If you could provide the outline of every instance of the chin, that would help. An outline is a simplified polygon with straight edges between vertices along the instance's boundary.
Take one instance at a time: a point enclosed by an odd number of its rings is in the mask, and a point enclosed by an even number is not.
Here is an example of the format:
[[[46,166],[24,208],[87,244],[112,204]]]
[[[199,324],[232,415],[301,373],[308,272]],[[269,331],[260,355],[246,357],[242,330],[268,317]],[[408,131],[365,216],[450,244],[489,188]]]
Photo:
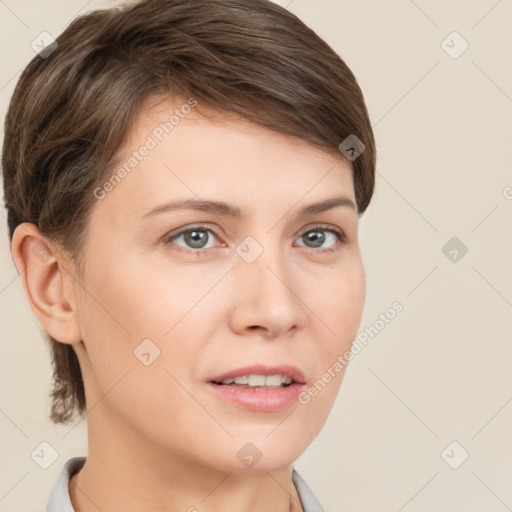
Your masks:
[[[278,429],[269,435],[267,430],[264,435],[259,434],[252,436],[246,434],[229,441],[229,446],[224,445],[219,454],[219,458],[216,465],[224,471],[247,472],[270,472],[289,467],[304,451],[312,440],[304,442],[305,433],[296,428],[295,435],[278,433]]]

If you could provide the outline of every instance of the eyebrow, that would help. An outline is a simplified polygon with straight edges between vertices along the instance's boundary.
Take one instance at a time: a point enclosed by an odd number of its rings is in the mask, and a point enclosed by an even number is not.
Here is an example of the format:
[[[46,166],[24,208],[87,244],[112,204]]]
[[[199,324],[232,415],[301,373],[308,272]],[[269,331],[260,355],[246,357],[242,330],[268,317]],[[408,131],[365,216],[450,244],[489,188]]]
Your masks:
[[[222,202],[210,200],[194,199],[188,199],[180,201],[164,203],[153,208],[142,217],[144,218],[151,217],[161,213],[173,211],[188,210],[202,211],[221,216],[227,216],[237,218],[242,217],[242,211],[236,206]],[[304,207],[297,212],[297,217],[301,218],[310,215],[323,212],[339,206],[348,207],[357,213],[357,208],[354,202],[350,198],[343,196],[336,196]]]

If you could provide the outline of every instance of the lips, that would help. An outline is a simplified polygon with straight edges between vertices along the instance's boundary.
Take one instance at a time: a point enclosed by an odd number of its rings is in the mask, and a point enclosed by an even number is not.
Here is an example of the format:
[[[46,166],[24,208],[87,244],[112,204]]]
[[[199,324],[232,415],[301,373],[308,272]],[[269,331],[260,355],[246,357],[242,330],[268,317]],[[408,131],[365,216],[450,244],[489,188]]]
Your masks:
[[[295,366],[289,365],[283,365],[271,366],[261,365],[252,365],[230,370],[214,377],[208,381],[219,385],[224,379],[234,379],[235,377],[239,377],[251,375],[260,375],[264,376],[279,375],[283,375],[292,379],[292,383],[304,384],[306,379],[303,372]]]
[[[230,370],[216,376],[206,383],[206,389],[216,397],[224,404],[229,403],[233,406],[251,411],[265,413],[283,411],[297,403],[299,394],[304,390],[306,380],[303,372],[295,366],[287,365],[266,366],[262,365],[252,365]],[[258,385],[263,378],[270,380],[272,385],[275,381],[277,375],[283,379],[291,382],[277,386]],[[247,377],[250,382],[256,380],[256,384],[242,385],[230,382],[235,379],[246,381],[241,377]],[[224,380],[229,384],[222,384]]]

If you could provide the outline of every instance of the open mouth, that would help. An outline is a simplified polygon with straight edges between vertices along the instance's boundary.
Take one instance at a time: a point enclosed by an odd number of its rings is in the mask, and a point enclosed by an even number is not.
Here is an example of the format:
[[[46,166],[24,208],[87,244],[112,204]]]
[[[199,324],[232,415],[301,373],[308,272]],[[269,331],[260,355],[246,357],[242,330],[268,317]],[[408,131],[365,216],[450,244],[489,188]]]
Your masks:
[[[225,373],[210,378],[207,383],[207,389],[221,399],[242,408],[259,412],[276,412],[291,406],[298,401],[298,396],[305,386],[306,379],[303,372],[297,367],[290,365],[279,365],[269,366],[256,364],[226,371]]]
[[[249,389],[253,388],[276,389],[288,387],[295,382],[291,377],[282,374],[270,375],[262,375],[250,374],[248,375],[239,376],[231,378],[226,378],[219,382],[213,381],[214,384],[228,386],[232,387],[249,388]]]

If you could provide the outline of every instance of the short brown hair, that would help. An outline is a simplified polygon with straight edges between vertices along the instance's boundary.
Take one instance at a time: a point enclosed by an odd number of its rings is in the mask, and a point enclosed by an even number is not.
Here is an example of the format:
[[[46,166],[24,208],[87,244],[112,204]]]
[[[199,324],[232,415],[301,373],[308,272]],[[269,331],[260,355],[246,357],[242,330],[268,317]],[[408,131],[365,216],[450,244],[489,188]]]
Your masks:
[[[356,136],[366,149],[355,159],[350,158],[358,213],[366,211],[374,190],[376,152],[372,129],[362,93],[352,72],[332,48],[289,11],[267,0],[144,0],[131,5],[92,12],[75,19],[58,38],[53,52],[35,56],[24,70],[16,86],[6,118],[2,160],[4,187],[10,239],[20,222],[33,222],[45,236],[57,242],[77,262],[86,239],[88,214],[95,201],[92,191],[102,183],[112,167],[116,154],[143,102],[152,95],[163,94],[172,97],[192,97],[224,112],[232,112],[262,126],[296,137],[345,159],[338,146],[350,136]],[[50,417],[54,423],[68,423],[78,411],[82,416],[86,405],[81,370],[72,346],[57,341],[47,334],[52,354],[54,384]]]

